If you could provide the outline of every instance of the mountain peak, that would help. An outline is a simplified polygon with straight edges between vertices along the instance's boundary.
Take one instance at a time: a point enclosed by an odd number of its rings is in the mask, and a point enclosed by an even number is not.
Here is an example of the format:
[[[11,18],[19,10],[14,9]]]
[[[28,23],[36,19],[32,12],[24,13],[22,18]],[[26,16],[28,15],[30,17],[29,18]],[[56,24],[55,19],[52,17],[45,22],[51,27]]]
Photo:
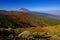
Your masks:
[[[29,12],[29,10],[25,8],[21,8],[20,10],[19,8],[19,11],[24,12]]]

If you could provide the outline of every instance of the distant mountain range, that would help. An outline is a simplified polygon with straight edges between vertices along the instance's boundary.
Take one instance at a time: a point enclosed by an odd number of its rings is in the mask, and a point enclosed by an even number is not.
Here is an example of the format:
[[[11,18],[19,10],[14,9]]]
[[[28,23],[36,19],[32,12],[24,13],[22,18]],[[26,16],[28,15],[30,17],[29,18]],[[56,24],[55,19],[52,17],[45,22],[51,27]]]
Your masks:
[[[27,9],[23,8],[22,8],[18,11],[23,12],[25,12],[30,14],[33,15],[39,16],[52,18],[59,19],[60,19],[60,16],[56,15],[52,15],[55,13],[55,14],[59,13],[59,11],[55,11],[57,10],[50,12],[44,12],[46,13],[42,12],[31,11]],[[49,14],[50,13],[52,14]]]

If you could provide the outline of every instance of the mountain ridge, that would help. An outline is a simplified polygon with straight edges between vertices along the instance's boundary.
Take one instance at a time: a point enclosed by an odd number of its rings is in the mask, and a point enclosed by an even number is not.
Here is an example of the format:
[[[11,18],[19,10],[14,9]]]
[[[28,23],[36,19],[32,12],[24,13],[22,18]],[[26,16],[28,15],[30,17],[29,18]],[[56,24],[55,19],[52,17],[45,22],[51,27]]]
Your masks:
[[[40,16],[47,17],[51,18],[58,19],[60,20],[60,16],[51,14],[45,13],[43,12],[31,11],[25,8],[22,8],[23,11],[20,10],[20,12],[25,12],[32,15]]]

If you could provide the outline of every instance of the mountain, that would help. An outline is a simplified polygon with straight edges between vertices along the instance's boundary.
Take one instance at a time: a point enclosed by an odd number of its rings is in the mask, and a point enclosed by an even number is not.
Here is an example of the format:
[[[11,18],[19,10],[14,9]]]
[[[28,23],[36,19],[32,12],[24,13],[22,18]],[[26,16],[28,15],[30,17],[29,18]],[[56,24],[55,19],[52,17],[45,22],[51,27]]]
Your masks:
[[[17,11],[24,12],[29,12],[31,11],[25,8],[22,8]]]
[[[60,16],[51,14],[40,12],[31,12],[32,15],[40,16],[45,17],[56,19],[59,19],[60,21]]]
[[[49,14],[42,13],[38,12],[34,12],[27,10],[29,11],[25,10],[24,12],[24,9],[22,13],[22,11],[12,11],[0,10],[0,27],[5,27],[6,28],[11,27],[15,28],[18,27],[22,28],[31,27],[42,27],[54,25],[60,25],[60,20],[49,17],[48,16]],[[26,11],[28,12],[25,12]],[[34,15],[34,13],[35,13],[35,14]],[[41,15],[38,15],[39,14]],[[47,16],[47,17],[46,18],[46,16]]]
[[[38,18],[38,19],[42,19],[44,22],[47,23],[48,25],[60,25],[60,16],[57,16],[57,15],[52,15],[53,14],[43,13],[43,12],[35,12],[35,11],[29,11],[29,10],[28,11],[26,10],[25,11],[27,11],[27,12],[24,12],[24,9],[23,12],[31,15]],[[25,8],[24,8],[25,9]],[[21,11],[20,11],[21,12]]]
[[[9,27],[15,28],[18,27],[22,28],[29,27],[39,27],[37,26],[41,27],[46,26],[48,25],[43,21],[42,20],[35,17],[27,13],[15,11],[8,11],[4,10],[6,11],[3,10],[1,11],[0,12],[0,27],[8,28]]]
[[[45,12],[41,12],[31,11],[27,9],[23,8],[22,9],[21,7],[20,12],[24,12],[34,15],[39,16],[52,18],[59,19],[60,21],[60,16],[58,15],[53,15],[55,12],[55,14],[60,13],[60,12],[55,10],[56,11],[47,12],[43,13]]]

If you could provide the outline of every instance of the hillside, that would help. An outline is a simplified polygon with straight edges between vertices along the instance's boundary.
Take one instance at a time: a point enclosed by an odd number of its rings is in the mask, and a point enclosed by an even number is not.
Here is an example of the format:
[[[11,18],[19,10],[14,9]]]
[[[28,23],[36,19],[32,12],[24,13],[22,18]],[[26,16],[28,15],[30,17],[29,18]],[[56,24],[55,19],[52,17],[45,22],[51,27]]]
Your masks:
[[[49,25],[49,26],[60,25],[60,20],[52,18],[47,17],[37,16],[36,17],[43,19],[43,21]]]
[[[19,27],[24,27],[22,28],[29,27],[34,27],[41,26],[39,27],[47,26],[46,22],[45,24],[41,19],[36,18],[33,16],[26,13],[15,11],[0,11],[0,27],[7,27],[5,28],[10,27],[14,27],[12,28]]]
[[[33,17],[39,19],[36,21],[40,20],[44,22],[45,24],[46,22],[46,26],[48,24],[50,26],[56,25],[60,25],[60,16],[47,13],[41,12],[31,11],[25,8],[22,8],[18,11],[26,13],[27,13],[33,16]],[[21,10],[22,10],[23,11],[21,11]]]
[[[25,28],[26,27],[42,27],[46,26],[50,25],[48,26],[55,25],[60,25],[60,20],[47,17],[37,16],[29,14],[30,13],[16,11],[12,11],[0,10],[0,27],[21,27]]]

